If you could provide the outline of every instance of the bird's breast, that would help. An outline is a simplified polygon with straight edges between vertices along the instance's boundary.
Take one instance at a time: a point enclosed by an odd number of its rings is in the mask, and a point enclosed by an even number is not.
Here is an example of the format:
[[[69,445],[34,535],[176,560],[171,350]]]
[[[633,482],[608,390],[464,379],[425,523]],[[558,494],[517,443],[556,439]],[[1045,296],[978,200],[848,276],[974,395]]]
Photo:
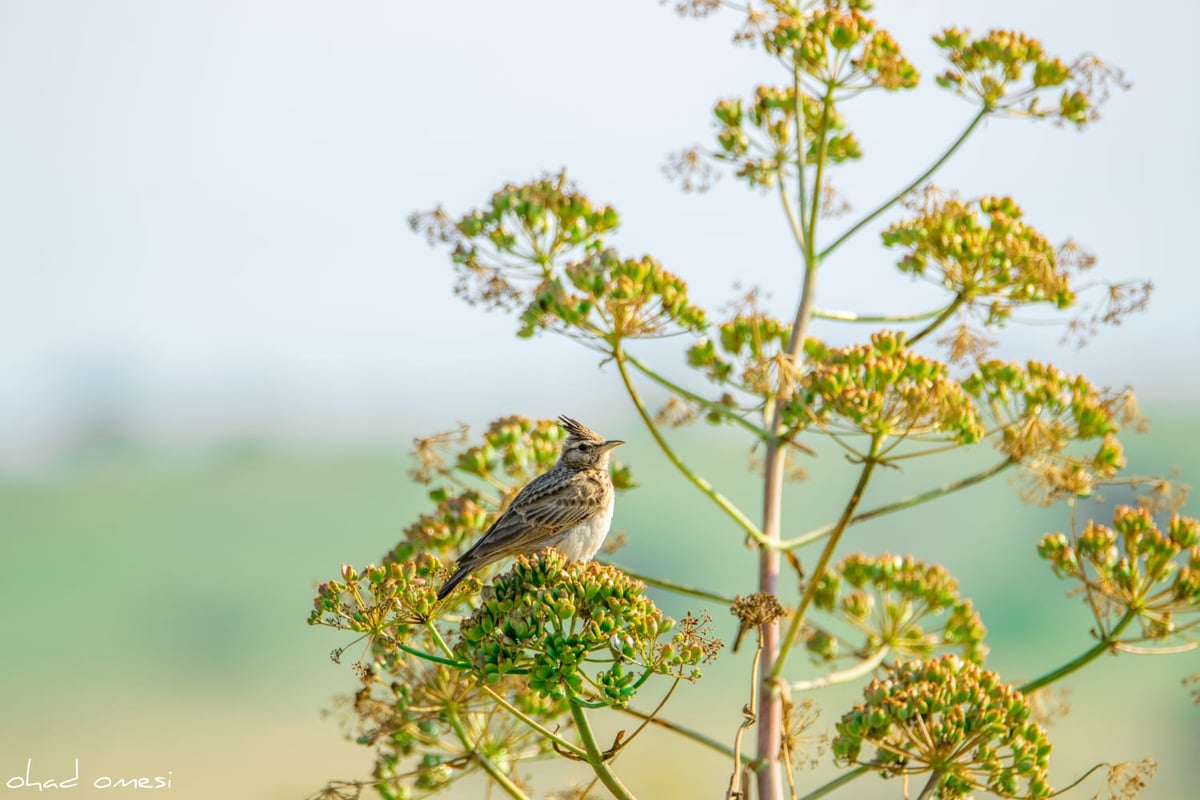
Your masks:
[[[570,561],[590,561],[602,546],[610,529],[614,511],[614,497],[610,491],[606,504],[593,516],[563,533],[552,545]]]

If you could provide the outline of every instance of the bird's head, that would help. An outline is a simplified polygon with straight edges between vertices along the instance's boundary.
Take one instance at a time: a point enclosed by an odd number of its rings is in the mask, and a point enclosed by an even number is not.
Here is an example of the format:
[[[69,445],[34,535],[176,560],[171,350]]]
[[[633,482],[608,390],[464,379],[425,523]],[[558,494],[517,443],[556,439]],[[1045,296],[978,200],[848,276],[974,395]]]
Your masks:
[[[602,436],[573,419],[562,415],[559,420],[562,427],[567,433],[559,460],[560,464],[578,469],[597,467],[607,467],[609,454],[612,449],[624,443],[622,440],[607,440]]]

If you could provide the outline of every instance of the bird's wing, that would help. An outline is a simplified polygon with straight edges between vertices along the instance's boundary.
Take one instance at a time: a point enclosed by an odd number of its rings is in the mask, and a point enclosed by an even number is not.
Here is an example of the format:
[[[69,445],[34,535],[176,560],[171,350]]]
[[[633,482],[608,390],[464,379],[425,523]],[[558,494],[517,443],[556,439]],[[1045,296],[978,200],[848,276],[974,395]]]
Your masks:
[[[534,552],[547,545],[556,536],[593,516],[601,509],[604,487],[600,479],[585,472],[575,473],[565,481],[561,475],[550,472],[537,477],[523,488],[504,512],[489,529],[460,559],[460,563],[472,562],[481,565],[509,555]]]

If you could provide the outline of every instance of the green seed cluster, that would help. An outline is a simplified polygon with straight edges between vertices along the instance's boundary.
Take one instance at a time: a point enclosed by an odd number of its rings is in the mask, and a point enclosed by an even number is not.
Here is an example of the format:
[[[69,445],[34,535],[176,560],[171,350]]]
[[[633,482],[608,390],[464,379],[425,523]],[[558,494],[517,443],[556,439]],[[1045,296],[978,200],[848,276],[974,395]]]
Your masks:
[[[992,360],[979,363],[975,372],[963,382],[963,387],[987,412],[1001,432],[997,445],[1002,452],[1031,471],[1046,501],[1090,494],[1096,481],[1114,476],[1126,463],[1117,436],[1123,423],[1136,421],[1131,394],[1100,391],[1083,377],[1067,374],[1052,365],[1034,361],[1024,364]],[[1070,443],[1099,440],[1091,453],[1078,454],[1067,450]]]
[[[797,160],[796,93],[794,87],[771,87],[760,84],[750,100],[728,99],[717,102],[713,112],[717,122],[717,159],[738,163],[737,176],[757,187],[774,187]],[[831,99],[828,108],[817,98],[804,93],[803,102],[805,137],[809,143],[805,155],[805,163],[814,164],[820,159],[819,144],[824,133],[824,154],[829,163],[841,163],[863,157],[861,147],[854,134],[846,129],[845,121]]]
[[[1024,696],[1014,688],[1001,682],[997,675],[957,656],[947,654],[935,660],[912,661],[892,666],[884,678],[872,681],[864,690],[864,701],[845,714],[836,726],[837,734],[831,748],[839,762],[865,764],[885,776],[932,774],[937,782],[933,796],[953,800],[974,791],[987,791],[1003,797],[1044,798],[1051,793],[1047,775],[1051,746],[1042,728],[1032,721],[1032,709]],[[863,747],[871,747],[873,755],[863,758]]]
[[[884,246],[903,248],[904,254],[897,265],[902,272],[926,277],[954,294],[962,302],[985,308],[988,325],[1001,324],[1010,317],[1014,308],[1021,305],[1048,303],[1060,309],[1070,307],[1075,301],[1068,274],[1057,266],[1057,251],[1043,235],[1022,221],[1023,211],[1010,197],[984,197],[967,202],[951,199],[931,203],[916,216],[894,224],[882,233]]]
[[[705,312],[688,301],[687,285],[681,278],[666,270],[653,257],[623,258],[614,249],[604,249],[567,264],[561,273],[556,273],[538,286],[521,318],[522,326],[518,335],[529,336],[546,329],[564,332],[581,330],[603,336],[611,345],[624,338],[655,337],[678,331],[700,332],[706,326]]]
[[[813,601],[816,608],[839,617],[866,636],[866,640],[858,652],[872,653],[885,646],[903,657],[929,657],[938,648],[959,648],[964,659],[981,664],[988,650],[983,641],[986,630],[969,601],[959,596],[957,582],[939,565],[927,565],[908,556],[853,554],[821,576]],[[809,639],[809,649],[828,660],[838,654],[838,638],[825,633]]]
[[[436,599],[435,590],[445,572],[442,561],[424,552],[412,561],[369,565],[360,571],[348,564],[342,566],[341,579],[321,584],[314,599],[314,609],[309,618],[309,624],[330,626],[338,629],[368,634],[378,648],[387,649],[393,641],[405,639],[414,624],[426,618],[433,612]]]
[[[606,246],[605,237],[619,226],[619,216],[611,206],[595,204],[561,174],[518,185],[506,185],[482,208],[473,210],[454,221],[441,209],[409,219],[413,229],[425,232],[430,242],[452,245],[451,257],[459,276],[455,291],[470,303],[520,312],[519,336],[529,337],[542,330],[602,337],[613,345],[622,338],[651,337],[682,331],[699,332],[705,325],[704,311],[688,301],[686,283],[651,257],[625,258]]]
[[[1156,525],[1151,514],[1145,509],[1120,506],[1114,512],[1113,526],[1109,527],[1089,521],[1082,533],[1071,538],[1059,532],[1045,536],[1038,545],[1039,555],[1050,563],[1057,576],[1082,582],[1093,607],[1110,629],[1114,617],[1135,612],[1142,621],[1142,636],[1157,641],[1182,634],[1196,626],[1200,618],[1200,521],[1174,514],[1163,531]]]
[[[884,330],[873,334],[868,344],[833,349],[811,339],[805,344],[810,368],[800,381],[795,400],[784,409],[784,418],[797,426],[807,425],[811,415],[827,423],[873,436],[902,438],[912,435],[934,436],[963,444],[976,443],[983,435],[983,427],[974,404],[944,364],[906,349],[904,334]]]
[[[1061,123],[1072,123],[1080,127],[1098,118],[1098,107],[1107,97],[1112,84],[1124,86],[1123,76],[1093,57],[1080,58],[1070,66],[1059,58],[1047,54],[1039,40],[1016,31],[994,30],[972,39],[970,30],[947,28],[932,39],[950,61],[950,67],[935,79],[941,87],[951,89],[961,96],[977,99],[989,110],[1038,119],[1049,118]]]
[[[593,563],[570,563],[554,550],[537,557],[518,559],[511,571],[499,576],[483,592],[479,609],[462,621],[455,655],[471,664],[476,677],[487,684],[512,674],[528,674],[529,688],[539,695],[555,699],[588,693],[588,686],[608,704],[623,707],[651,673],[698,678],[695,666],[710,656],[710,642],[703,631],[687,629],[662,643],[674,626],[643,593],[644,585],[614,568]]]
[[[763,42],[767,51],[781,60],[790,68],[794,65],[803,73],[830,87],[848,91],[881,88],[891,91],[916,87],[920,73],[902,54],[894,38],[863,13],[871,9],[871,3],[860,0],[835,0],[803,14],[780,14],[772,27],[763,33]]]

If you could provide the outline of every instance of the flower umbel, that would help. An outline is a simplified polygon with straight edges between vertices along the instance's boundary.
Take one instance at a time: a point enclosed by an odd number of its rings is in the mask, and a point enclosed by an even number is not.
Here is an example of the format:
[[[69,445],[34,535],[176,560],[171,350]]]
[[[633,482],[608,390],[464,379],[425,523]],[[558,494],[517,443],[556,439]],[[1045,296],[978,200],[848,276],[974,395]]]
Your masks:
[[[1110,633],[1124,615],[1135,614],[1141,623],[1141,636],[1123,640],[1161,643],[1168,638],[1180,639],[1194,647],[1197,643],[1193,636],[1200,623],[1200,520],[1173,514],[1164,529],[1160,528],[1147,509],[1120,506],[1115,510],[1112,528],[1089,521],[1080,535],[1048,534],[1038,545],[1039,555],[1050,562],[1058,577],[1078,580],[1083,584],[1088,602],[1101,629]]]
[[[700,675],[695,665],[714,658],[721,644],[709,637],[705,626],[689,623],[672,637],[664,640],[676,624],[643,595],[644,585],[615,568],[594,563],[571,563],[552,549],[538,558],[519,557],[510,572],[498,576],[484,591],[480,607],[462,622],[455,654],[470,664],[477,678],[488,685],[509,674],[527,674],[531,691],[556,700],[569,695],[594,695],[611,706],[625,706],[653,673],[695,680]]]
[[[988,651],[983,641],[986,630],[969,600],[960,598],[956,581],[939,565],[927,565],[910,557],[886,554],[874,557],[854,553],[832,569],[824,572],[814,598],[814,607],[839,617],[865,636],[865,643],[855,650],[864,657],[885,647],[902,658],[931,656],[938,648],[959,648],[963,657],[980,664]],[[838,637],[817,636],[810,643],[810,648],[823,657],[832,658],[837,652]]]
[[[1044,798],[1051,794],[1047,776],[1051,746],[1042,728],[1031,720],[1032,711],[1025,697],[1013,687],[1000,681],[996,674],[951,654],[934,660],[906,662],[889,667],[887,676],[872,681],[864,690],[864,701],[842,716],[832,747],[835,758],[842,763],[866,765],[886,778],[898,775],[927,776],[934,788],[932,797],[954,800],[974,791],[986,791],[1003,797]],[[871,757],[863,757],[864,745],[875,751]]]

